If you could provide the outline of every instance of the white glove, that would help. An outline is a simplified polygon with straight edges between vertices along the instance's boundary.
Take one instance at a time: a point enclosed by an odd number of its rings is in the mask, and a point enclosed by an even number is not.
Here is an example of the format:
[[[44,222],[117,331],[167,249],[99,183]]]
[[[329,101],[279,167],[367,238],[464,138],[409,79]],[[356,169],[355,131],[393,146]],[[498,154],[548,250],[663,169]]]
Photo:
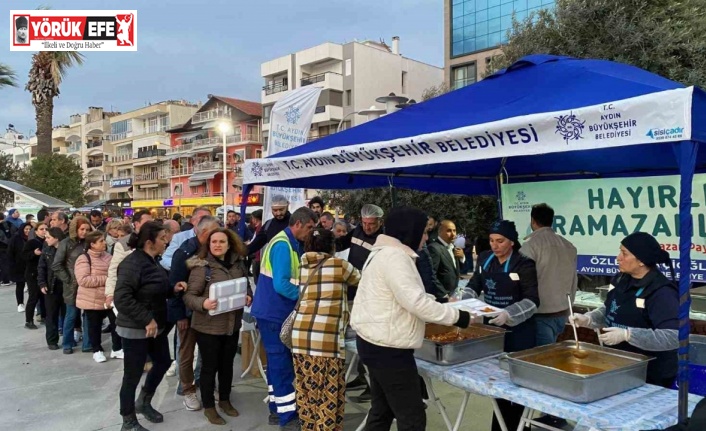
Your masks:
[[[489,323],[498,326],[505,326],[510,319],[510,316],[508,312],[504,310],[501,313],[494,318],[489,321]]]
[[[569,316],[569,321],[574,325],[578,327],[590,327],[591,323],[591,317],[585,314],[579,314],[575,313]]]
[[[630,338],[630,334],[628,329],[619,328],[615,327],[607,327],[602,329],[604,332],[599,335],[599,339],[606,345],[610,346],[619,344],[623,342],[627,342]]]

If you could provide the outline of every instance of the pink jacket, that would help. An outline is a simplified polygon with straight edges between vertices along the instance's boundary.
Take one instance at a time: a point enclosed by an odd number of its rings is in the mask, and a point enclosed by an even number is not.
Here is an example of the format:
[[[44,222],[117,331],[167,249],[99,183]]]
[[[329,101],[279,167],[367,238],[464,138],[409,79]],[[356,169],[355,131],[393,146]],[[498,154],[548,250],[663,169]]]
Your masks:
[[[90,262],[85,254],[80,255],[76,260],[75,271],[75,275],[78,286],[78,290],[76,302],[77,308],[84,310],[103,310],[106,297],[105,292],[106,281],[108,276],[108,270],[112,257],[109,253],[105,252],[97,253],[89,249]]]

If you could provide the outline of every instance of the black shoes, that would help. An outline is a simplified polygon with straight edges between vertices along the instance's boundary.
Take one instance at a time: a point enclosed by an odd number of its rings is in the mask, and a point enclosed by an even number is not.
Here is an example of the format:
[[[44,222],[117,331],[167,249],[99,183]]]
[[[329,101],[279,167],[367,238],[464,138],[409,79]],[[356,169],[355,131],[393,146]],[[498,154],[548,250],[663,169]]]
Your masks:
[[[147,393],[143,387],[140,392],[135,404],[135,412],[143,415],[145,419],[153,423],[159,423],[163,422],[163,415],[154,409],[151,405],[151,401],[153,397],[154,393]]]
[[[268,424],[271,425],[279,425],[279,417],[277,413],[270,412],[268,418]]]
[[[23,326],[27,329],[34,330],[38,329],[34,322],[28,322]]]
[[[150,431],[140,425],[136,417],[136,413],[130,414],[132,415],[123,416],[123,424],[120,431]]]
[[[71,348],[65,348],[67,349],[63,349],[63,353],[68,355],[69,354],[73,354],[73,349]]]
[[[48,345],[48,349],[51,350],[58,350],[59,348],[60,347],[56,344],[50,344],[52,345]]]
[[[346,384],[346,389],[349,390],[360,388],[367,387],[368,384],[366,379],[362,376],[358,375],[355,379],[351,381]]]

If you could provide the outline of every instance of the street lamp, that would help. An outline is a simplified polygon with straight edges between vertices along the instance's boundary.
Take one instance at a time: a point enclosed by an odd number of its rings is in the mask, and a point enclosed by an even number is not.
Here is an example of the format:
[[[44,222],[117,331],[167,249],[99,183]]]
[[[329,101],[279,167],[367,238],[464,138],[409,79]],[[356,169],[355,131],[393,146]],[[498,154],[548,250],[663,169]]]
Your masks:
[[[365,110],[357,111],[352,112],[343,117],[340,121],[337,128],[337,133],[340,132],[342,125],[348,116],[355,115],[355,114],[364,115],[368,116],[368,121],[376,119],[387,111],[384,109],[380,109],[372,105],[371,107]]]
[[[227,137],[228,133],[232,132],[233,128],[230,122],[224,121],[218,124],[218,130],[222,133],[223,139],[223,157],[222,155],[223,170],[223,219],[225,223],[227,211],[226,209],[227,203],[227,162],[226,164],[227,156]]]

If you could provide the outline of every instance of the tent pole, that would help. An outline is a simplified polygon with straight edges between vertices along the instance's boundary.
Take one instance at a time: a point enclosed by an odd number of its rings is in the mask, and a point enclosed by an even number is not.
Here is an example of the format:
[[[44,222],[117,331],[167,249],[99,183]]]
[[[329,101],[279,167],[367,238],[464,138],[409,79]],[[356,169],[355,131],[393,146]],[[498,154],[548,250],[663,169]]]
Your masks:
[[[680,192],[680,205],[679,209],[680,225],[679,288],[680,303],[679,308],[679,337],[678,360],[678,417],[679,423],[684,423],[688,419],[689,363],[689,334],[690,326],[689,315],[691,299],[689,294],[691,267],[690,251],[692,242],[693,222],[691,214],[692,196],[692,187],[698,143],[686,141],[679,144]]]
[[[497,180],[496,182],[497,186],[496,197],[498,217],[498,219],[502,220],[503,218],[502,203],[502,184],[503,182],[502,177],[502,173],[501,173],[497,176]]]
[[[392,205],[393,208],[397,207],[398,202],[397,201],[397,191],[395,187],[394,186],[392,177],[388,177],[389,184],[391,197]]]

